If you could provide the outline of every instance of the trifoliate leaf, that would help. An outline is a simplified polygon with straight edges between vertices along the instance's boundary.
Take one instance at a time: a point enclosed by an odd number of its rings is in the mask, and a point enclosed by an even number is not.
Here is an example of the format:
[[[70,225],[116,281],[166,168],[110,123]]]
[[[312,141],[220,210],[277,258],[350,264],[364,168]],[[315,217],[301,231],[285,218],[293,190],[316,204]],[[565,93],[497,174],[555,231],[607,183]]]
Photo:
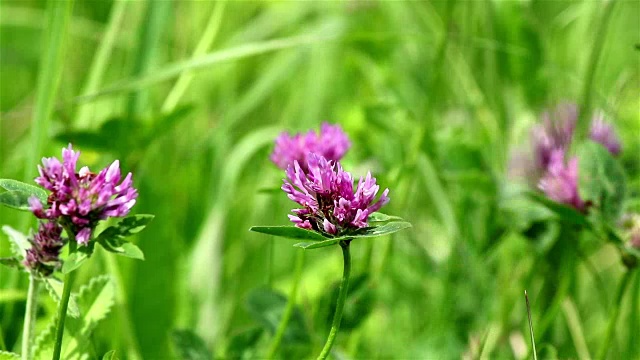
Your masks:
[[[250,292],[246,301],[246,308],[263,326],[266,330],[273,334],[275,333],[283,315],[287,304],[287,297],[280,293],[270,289],[264,288],[259,288]],[[285,331],[283,338],[283,343],[308,343],[311,339],[305,324],[303,314],[299,307],[296,306],[289,320],[289,323]]]
[[[196,334],[190,330],[185,329],[181,330],[176,330],[172,331],[171,336],[172,342],[179,359],[184,360],[208,360],[212,359],[212,354],[207,348],[204,341]]]
[[[3,231],[8,237],[12,244],[12,248],[15,256],[22,260],[26,258],[26,251],[31,248],[31,243],[27,240],[27,236],[9,226],[5,225],[1,227]]]
[[[60,281],[54,278],[43,278],[42,282],[44,286],[47,290],[52,299],[59,305],[63,292],[63,282]],[[81,315],[75,297],[75,295],[71,294],[67,310],[67,314],[72,317],[77,318]]]
[[[0,258],[0,264],[10,267],[14,268],[18,268],[18,269],[22,268],[22,266],[20,262],[17,258],[13,257],[3,257],[5,258]]]
[[[0,187],[8,191],[16,191],[25,193],[29,196],[33,195],[37,197],[42,203],[46,203],[48,198],[47,192],[43,189],[39,187],[11,179],[0,179]]]
[[[30,211],[28,200],[30,198],[31,194],[21,191],[7,191],[0,194],[0,204],[8,207],[22,211]]]
[[[254,226],[248,230],[261,233],[285,238],[301,240],[305,240],[320,241],[327,240],[327,238],[317,232],[288,225],[290,226]]]
[[[88,255],[83,252],[77,251],[70,254],[64,262],[61,271],[63,274],[67,274],[81,266],[88,258]]]
[[[625,176],[625,172],[621,165],[605,147],[598,143],[590,141],[582,144],[578,149],[577,155],[579,160],[579,190],[582,197],[586,200],[592,201],[599,209],[603,217],[604,222],[615,222],[620,216],[627,193]]]
[[[396,221],[400,221],[404,220],[401,217],[389,215],[378,212],[373,212],[375,213],[370,214],[368,218],[368,222],[372,223],[373,222],[381,222]]]
[[[113,238],[125,238],[143,230],[146,226],[154,217],[154,215],[144,214],[139,214],[126,217],[114,225],[109,227],[100,233],[96,239],[98,241],[106,241]]]
[[[81,287],[76,296],[81,315],[79,318],[68,318],[65,323],[65,331],[69,334],[71,338],[62,351],[64,359],[74,360],[78,360],[82,358],[82,354],[86,353],[91,348],[91,334],[100,321],[104,319],[109,313],[115,302],[115,288],[110,276],[104,275],[92,279],[88,284]]]

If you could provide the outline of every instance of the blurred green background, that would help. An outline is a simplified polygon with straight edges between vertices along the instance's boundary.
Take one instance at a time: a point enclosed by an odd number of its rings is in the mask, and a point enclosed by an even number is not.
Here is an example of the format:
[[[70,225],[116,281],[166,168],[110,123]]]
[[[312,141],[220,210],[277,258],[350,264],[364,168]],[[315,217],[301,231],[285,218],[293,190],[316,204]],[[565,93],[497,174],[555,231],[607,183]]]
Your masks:
[[[522,231],[504,209],[511,182],[507,175],[510,153],[528,147],[529,129],[545,108],[567,101],[605,110],[621,136],[632,207],[638,212],[640,189],[640,1],[363,1],[75,1],[0,1],[0,177],[32,182],[42,156],[58,156],[69,141],[82,152],[80,161],[96,170],[118,158],[124,171],[132,171],[141,196],[133,212],[156,214],[154,222],[134,240],[145,253],[145,262],[114,257],[100,250],[80,271],[76,286],[103,272],[112,275],[117,285],[117,305],[92,336],[96,355],[116,348],[121,358],[167,359],[180,357],[173,344],[176,329],[190,329],[218,358],[261,358],[271,338],[256,313],[255,289],[271,288],[289,294],[296,251],[291,242],[248,232],[250,225],[287,224],[287,214],[293,205],[284,194],[259,190],[279,186],[284,174],[268,161],[273,139],[281,130],[302,131],[317,129],[323,120],[342,125],[354,144],[342,164],[358,176],[370,169],[383,187],[390,187],[391,203],[382,211],[406,218],[415,227],[390,237],[353,244],[354,270],[361,280],[334,351],[345,358],[388,359],[526,358],[530,344],[523,290],[529,290],[535,326],[549,309],[538,306],[537,291],[549,280],[537,270],[546,255],[530,234]],[[540,335],[537,347],[549,357],[578,358],[595,353],[601,343],[614,291],[623,268],[613,247],[603,245],[576,268],[580,286],[571,290],[548,331]],[[316,355],[325,338],[327,298],[342,269],[338,247],[307,252],[298,298],[302,336],[285,337],[283,359]],[[27,282],[27,275],[5,268],[0,269],[0,336],[5,349],[18,351]],[[612,358],[640,358],[637,334],[640,309],[622,311]],[[0,222],[25,231],[35,223],[31,216],[0,207]],[[43,296],[36,330],[41,330],[54,314],[55,304]],[[1,257],[10,254],[4,234],[0,236]],[[640,293],[640,275],[636,274],[631,292]],[[610,297],[602,300],[596,281]]]

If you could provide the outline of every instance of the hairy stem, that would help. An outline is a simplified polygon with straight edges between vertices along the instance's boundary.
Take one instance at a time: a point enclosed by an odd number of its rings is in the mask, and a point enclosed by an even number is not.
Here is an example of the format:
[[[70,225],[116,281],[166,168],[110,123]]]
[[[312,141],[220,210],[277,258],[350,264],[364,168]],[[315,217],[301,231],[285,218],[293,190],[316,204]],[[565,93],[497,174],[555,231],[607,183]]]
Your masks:
[[[23,329],[22,344],[22,360],[28,360],[30,357],[30,349],[32,334],[34,326],[37,307],[38,287],[38,283],[35,275],[32,271],[29,276],[29,284],[26,302],[26,306]]]
[[[62,297],[59,304],[57,317],[56,332],[56,337],[54,349],[53,360],[59,360],[60,358],[64,331],[64,327],[71,290],[74,277],[74,273],[73,271],[66,274],[64,278],[64,284]],[[69,232],[69,252],[70,254],[75,251],[77,245],[73,236]]]
[[[344,305],[346,300],[349,282],[349,278],[351,269],[351,258],[349,246],[350,240],[339,242],[343,252],[344,268],[343,275],[339,291],[337,303],[329,335],[323,349],[317,359],[320,360],[326,359],[329,354],[332,347],[340,326]]]
[[[633,272],[631,271],[626,271],[622,279],[618,288],[614,305],[610,319],[606,330],[605,337],[597,357],[597,359],[605,359],[612,342],[614,333],[624,294],[632,276]]]
[[[296,258],[294,280],[289,296],[287,304],[267,354],[267,359],[273,359],[278,348],[281,342],[290,319],[294,309],[298,290],[302,275],[305,255],[304,251],[297,251]]]

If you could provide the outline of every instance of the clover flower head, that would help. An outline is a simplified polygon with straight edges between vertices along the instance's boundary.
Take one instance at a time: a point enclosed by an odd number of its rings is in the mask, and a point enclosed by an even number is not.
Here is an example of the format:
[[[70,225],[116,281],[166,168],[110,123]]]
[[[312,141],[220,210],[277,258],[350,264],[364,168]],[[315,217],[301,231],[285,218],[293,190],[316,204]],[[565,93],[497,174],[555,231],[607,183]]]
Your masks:
[[[48,221],[40,223],[38,231],[30,240],[32,246],[26,253],[24,264],[30,270],[38,272],[44,276],[50,275],[54,270],[60,266],[60,261],[59,256],[64,243],[61,237],[62,227],[55,222]]]
[[[270,157],[273,163],[277,165],[281,169],[285,170],[296,161],[304,171],[307,171],[308,156],[311,152],[322,156],[326,159],[332,161],[339,161],[350,148],[351,144],[348,137],[339,125],[334,125],[327,123],[322,123],[319,134],[311,130],[305,134],[299,133],[292,136],[285,131],[276,138],[274,150]]]
[[[611,124],[607,123],[604,117],[604,112],[598,111],[593,117],[590,129],[590,138],[594,141],[603,145],[613,155],[618,155],[621,150],[621,144],[617,135]]]
[[[574,104],[565,103],[559,105],[551,111],[546,111],[542,116],[542,122],[533,128],[531,134],[534,152],[535,163],[538,169],[545,170],[548,166],[551,160],[552,153],[559,149],[566,150],[572,141],[573,135],[577,121],[578,113],[578,107]]]
[[[631,234],[630,241],[630,245],[636,249],[639,249],[640,251],[640,228],[636,228]]]
[[[574,157],[565,164],[564,157],[564,150],[558,149],[551,153],[550,162],[546,173],[539,183],[539,188],[551,199],[557,202],[569,205],[580,211],[585,211],[585,203],[580,197],[578,191],[578,159]]]
[[[376,201],[376,196],[379,190],[376,180],[369,172],[365,178],[360,178],[355,189],[352,175],[344,170],[339,162],[327,160],[323,156],[311,153],[308,157],[306,172],[296,160],[287,168],[286,173],[288,179],[284,179],[282,189],[290,199],[300,204],[301,208],[292,210],[294,215],[289,215],[290,220],[298,227],[313,230],[333,236],[346,234],[368,226],[368,216],[389,202],[389,190],[385,189]]]
[[[118,160],[114,161],[109,167],[102,170],[97,174],[91,172],[88,167],[83,167],[76,173],[76,164],[80,153],[73,150],[71,144],[67,148],[62,150],[62,163],[56,158],[43,158],[42,165],[38,167],[40,176],[36,178],[35,182],[51,192],[46,204],[42,204],[36,197],[30,197],[29,202],[31,210],[38,218],[56,221],[65,226],[69,226],[74,233],[76,241],[80,244],[86,245],[91,238],[92,232],[98,221],[111,217],[121,217],[127,215],[134,204],[138,195],[137,191],[132,185],[132,174],[128,173],[122,181]]]

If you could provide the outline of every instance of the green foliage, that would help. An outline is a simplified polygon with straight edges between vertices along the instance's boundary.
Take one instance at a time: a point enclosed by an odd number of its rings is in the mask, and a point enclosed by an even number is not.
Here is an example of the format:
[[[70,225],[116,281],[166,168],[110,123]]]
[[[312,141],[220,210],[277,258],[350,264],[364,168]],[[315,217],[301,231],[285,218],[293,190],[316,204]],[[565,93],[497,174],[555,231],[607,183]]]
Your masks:
[[[0,351],[0,360],[18,360],[22,358],[19,356],[21,355],[10,352],[4,351]]]
[[[102,360],[119,360],[119,359],[116,354],[117,354],[116,350],[111,350],[109,351],[103,355]]]
[[[59,304],[61,298],[63,293],[63,282],[52,277],[44,278],[41,280],[45,288],[50,296],[56,304]],[[80,310],[76,298],[75,294],[71,294],[67,310],[67,315],[76,318],[80,317]]]
[[[347,299],[344,307],[342,320],[340,328],[340,332],[349,332],[358,329],[371,313],[374,307],[376,294],[369,274],[355,274],[350,278]],[[317,312],[316,318],[318,325],[323,325],[326,332],[330,328],[338,297],[340,282],[336,281],[322,295],[318,302],[321,306]]]
[[[269,333],[274,334],[283,315],[287,302],[286,296],[276,291],[264,288],[259,288],[253,290],[247,297],[245,304],[248,311]],[[307,344],[310,340],[310,336],[306,327],[303,313],[297,305],[294,309],[283,337],[283,344]]]
[[[138,214],[138,215],[129,216],[121,220],[115,225],[109,227],[103,231],[96,237],[95,241],[101,245],[106,250],[112,253],[135,259],[144,260],[144,253],[136,246],[126,238],[143,230],[146,226],[155,216],[149,215]]]
[[[178,358],[182,360],[209,360],[213,357],[207,348],[203,340],[196,334],[189,330],[174,330],[171,335],[173,345],[176,353],[178,354]]]
[[[75,251],[77,252],[72,253],[65,259],[61,270],[62,274],[67,274],[73,271],[81,266],[88,258],[88,254],[80,251]]]
[[[402,221],[390,221],[393,220],[402,220],[401,218],[378,213],[376,213],[371,223],[377,223],[388,222],[383,224],[370,227],[352,234],[342,236],[333,238],[329,238],[315,231],[300,228],[293,226],[254,226],[249,229],[251,231],[287,238],[299,240],[311,240],[314,242],[305,242],[293,244],[294,246],[306,249],[315,249],[330,246],[338,243],[344,240],[353,240],[359,238],[384,236],[411,227],[410,223]]]
[[[261,336],[265,331],[264,327],[253,327],[239,332],[232,335],[226,350],[226,355],[230,358],[251,358],[251,353],[254,353],[253,349],[255,348]]]
[[[26,236],[22,233],[14,229],[7,225],[2,226],[3,231],[8,237],[11,242],[11,248],[14,256],[21,260],[24,260],[26,256],[26,251],[32,247]]]
[[[624,171],[617,160],[600,144],[589,141],[582,144],[577,151],[577,155],[579,159],[579,187],[580,193],[584,198],[593,202],[601,217],[603,223],[615,223],[621,216],[627,193],[625,175]]]
[[[81,287],[77,294],[72,295],[76,300],[80,315],[75,317],[67,317],[65,324],[65,335],[62,350],[62,355],[64,359],[83,359],[86,355],[92,351],[91,337],[95,328],[109,313],[115,302],[115,288],[109,276],[98,276],[91,279],[89,283]],[[52,321],[46,329],[36,340],[33,352],[37,359],[45,358],[52,352],[55,338],[55,322]]]
[[[32,196],[36,196],[41,202],[46,203],[47,199],[47,193],[42,189],[36,186],[9,179],[0,179],[0,187],[8,191],[0,193],[0,204],[16,209],[24,211],[29,211],[29,206],[28,199]]]
[[[567,205],[559,203],[546,197],[542,194],[535,192],[530,192],[526,194],[530,199],[544,205],[556,215],[561,221],[580,226],[589,227],[591,226],[586,216],[575,209]]]
[[[288,294],[293,278],[293,259],[301,250],[246,229],[255,224],[285,224],[293,203],[277,188],[285,175],[267,159],[279,131],[307,131],[326,121],[341,124],[353,145],[341,164],[358,177],[370,169],[392,200],[381,210],[408,219],[414,228],[372,241],[355,241],[352,245],[354,274],[369,274],[358,292],[349,295],[364,305],[344,309],[368,313],[336,339],[334,355],[346,358],[526,358],[530,344],[522,290],[528,290],[539,358],[580,358],[573,325],[563,313],[564,296],[574,303],[589,353],[599,349],[611,308],[611,295],[626,268],[619,258],[636,259],[627,233],[618,228],[616,214],[640,211],[640,137],[637,34],[638,1],[496,1],[196,2],[76,1],[71,17],[67,2],[5,0],[0,11],[0,175],[32,184],[41,157],[57,156],[70,140],[82,153],[79,165],[99,169],[119,158],[123,172],[131,171],[139,196],[133,212],[157,215],[151,227],[135,235],[135,245],[145,254],[145,262],[99,250],[72,273],[80,285],[105,272],[113,276],[118,309],[94,327],[91,359],[115,349],[121,359],[161,359],[171,353],[171,329],[188,329],[202,338],[215,358],[261,358],[270,345],[271,331],[242,305],[249,293],[267,285]],[[530,151],[530,129],[545,109],[561,102],[585,102],[603,110],[621,138],[622,151],[614,163],[597,147],[586,148],[590,112],[583,111],[569,156],[579,156],[582,196],[593,190],[593,204],[586,216],[541,197],[509,193],[514,165],[526,165],[526,157],[511,156]],[[332,285],[342,269],[337,251],[308,251],[297,298],[311,342],[300,351],[281,348],[280,358],[312,358],[323,337]],[[0,348],[18,349],[26,290],[25,273],[0,266]],[[626,293],[609,356],[622,359],[637,357],[639,316],[637,275],[632,290]],[[35,223],[33,215],[0,205],[0,221],[26,234]],[[55,302],[43,294],[39,302],[35,332],[42,334],[54,319]],[[0,235],[0,258],[22,259],[15,241]],[[103,242],[109,249],[139,257],[138,251],[124,249],[131,243],[117,237]],[[15,190],[2,188],[0,195],[25,208],[23,194],[2,195]],[[525,178],[528,191],[536,191],[537,174]],[[623,169],[626,192],[618,192],[621,182]],[[175,80],[193,75],[186,86]],[[399,220],[373,221],[372,227]],[[313,244],[327,239],[298,239]],[[48,360],[51,355],[44,349],[39,356]],[[77,342],[68,331],[64,341]],[[209,45],[194,55],[201,42]],[[77,300],[78,315],[85,311]]]
[[[170,133],[180,121],[186,118],[193,110],[193,106],[187,105],[180,107],[169,113],[156,116],[152,122],[147,119],[132,119],[120,117],[112,118],[105,120],[97,131],[89,131],[83,130],[79,131],[73,130],[64,131],[56,136],[57,140],[63,143],[71,143],[78,148],[107,152],[116,149],[126,149],[130,158],[133,154],[137,155],[146,147],[155,140]]]
[[[47,194],[46,191],[39,187],[21,182],[16,180],[8,179],[0,179],[0,187],[8,191],[16,191],[25,193],[31,195],[36,196],[41,202],[46,202],[47,198]]]
[[[306,242],[294,244],[294,246],[306,249],[315,249],[333,245],[338,243],[341,241],[347,241],[356,240],[360,238],[378,237],[394,233],[401,230],[412,227],[410,223],[402,221],[392,221],[394,222],[389,222],[382,225],[370,227],[351,235],[347,235],[316,242]]]
[[[28,200],[30,196],[28,193],[19,191],[8,191],[6,192],[0,193],[0,204],[19,210],[25,211],[29,211],[29,207]]]
[[[316,231],[304,229],[298,227],[292,226],[253,226],[248,230],[260,233],[286,238],[300,240],[307,240],[322,241],[328,239]]]

